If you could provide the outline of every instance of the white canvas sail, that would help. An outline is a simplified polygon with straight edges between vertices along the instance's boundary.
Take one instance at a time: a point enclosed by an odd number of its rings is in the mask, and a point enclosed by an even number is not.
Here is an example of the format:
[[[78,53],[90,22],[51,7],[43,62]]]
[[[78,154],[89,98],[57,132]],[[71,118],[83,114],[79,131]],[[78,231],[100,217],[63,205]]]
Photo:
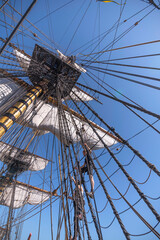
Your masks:
[[[24,71],[27,71],[29,67],[31,59],[31,58],[28,57],[16,49],[14,49],[13,52],[17,59],[21,67]]]
[[[69,96],[65,97],[64,100],[69,100],[71,99],[77,102],[84,101],[89,101],[93,100],[93,97],[83,91],[79,88],[75,87],[73,87],[71,93],[70,92]]]
[[[10,78],[6,78],[0,77],[0,108],[1,106],[5,107],[5,103],[7,105],[9,104],[8,100],[10,100],[10,103],[12,99],[13,101],[23,94],[23,92],[25,92],[24,88],[23,88],[17,84],[12,80]]]
[[[6,163],[11,163],[9,162],[15,159],[19,156],[19,151],[21,151],[20,157],[20,161],[28,164],[28,168],[27,170],[35,171],[39,171],[44,169],[47,165],[48,164],[48,160],[45,159],[36,155],[34,155],[29,152],[25,152],[20,149],[17,148],[2,142],[0,142],[0,160]]]
[[[13,190],[14,192],[14,199],[13,208],[18,208],[23,206],[26,204],[37,205],[42,203],[46,201],[50,198],[51,195],[50,192],[45,191],[45,192],[40,191],[35,189],[30,186],[24,186],[20,184],[16,183],[15,188],[13,183],[12,185],[6,187],[3,192],[0,196],[0,204],[8,207],[11,205],[11,201],[13,197]]]
[[[57,107],[50,104],[46,104],[39,100],[37,105],[34,109],[34,112],[33,109],[34,105],[33,104],[31,105],[23,116],[24,124],[26,124],[33,129],[40,130],[42,134],[44,133],[51,132],[56,135],[59,140],[61,134],[65,136],[64,139],[66,139],[66,145],[70,142],[76,143],[77,142],[81,142],[79,135],[77,134],[77,130],[74,124],[75,121],[75,123],[79,131],[81,131],[82,127],[83,125],[85,130],[85,131],[83,135],[84,141],[89,144],[87,145],[93,149],[97,149],[105,147],[104,146],[95,133],[92,128],[89,124],[74,116],[73,117],[74,121],[72,119],[69,113],[70,112],[65,111],[64,110],[67,121],[69,130],[69,133],[66,133],[62,128],[60,131],[59,126],[58,115],[58,111]],[[16,94],[16,92],[19,88],[21,92],[23,88],[14,83],[12,80],[8,79],[0,79],[0,87],[1,85],[0,91],[2,103],[7,101],[7,98],[9,98],[11,94]],[[107,146],[112,146],[112,145],[117,143],[117,141],[102,130],[95,128],[96,131],[103,140]],[[3,83],[7,89],[6,94],[4,97],[3,93]]]
[[[75,143],[80,142],[81,144],[81,140],[79,134],[77,134],[77,129],[83,136],[83,140],[87,143],[89,147],[93,149],[97,149],[104,148],[104,145],[92,128],[87,122],[83,121],[79,118],[72,115],[72,117],[71,117],[69,112],[65,111],[64,110],[65,117],[62,121],[65,121],[66,118],[67,122],[67,128],[69,129],[64,129],[63,125],[66,125],[62,123],[62,128],[59,127],[58,109],[57,107],[50,104],[46,104],[41,101],[37,101],[37,107],[35,107],[33,112],[33,105],[30,106],[23,116],[24,123],[28,125],[30,127],[34,129],[38,129],[39,130],[52,132],[53,134],[57,136],[58,139],[60,139],[60,135],[62,135],[62,141],[68,145],[71,142]],[[113,137],[108,134],[105,130],[101,128],[97,125],[97,127],[94,127],[97,133],[103,140],[106,145],[110,147],[110,146],[117,143],[117,140]],[[84,129],[83,133],[82,129]],[[90,123],[92,124],[91,120]]]

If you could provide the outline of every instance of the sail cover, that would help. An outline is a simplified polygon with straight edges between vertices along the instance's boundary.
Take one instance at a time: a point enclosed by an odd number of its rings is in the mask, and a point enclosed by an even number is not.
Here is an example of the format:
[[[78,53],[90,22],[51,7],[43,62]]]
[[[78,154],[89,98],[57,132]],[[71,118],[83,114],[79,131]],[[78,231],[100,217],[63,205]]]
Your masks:
[[[48,164],[48,160],[45,159],[36,155],[33,155],[33,154],[29,152],[25,152],[22,150],[18,148],[12,146],[8,144],[1,142],[0,143],[0,160],[6,163],[10,163],[11,161],[16,159],[18,162],[18,160],[27,165],[28,166],[26,170],[37,171],[43,170],[47,165]]]
[[[50,198],[51,195],[50,192],[42,192],[39,190],[34,189],[34,188],[23,186],[20,184],[16,183],[16,185],[12,184],[10,186],[6,187],[2,194],[0,196],[0,204],[8,207],[11,205],[11,201],[13,197],[13,190],[14,192],[14,199],[13,208],[17,208],[21,207],[26,204],[37,205],[42,203],[46,201]]]
[[[59,124],[58,109],[57,107],[50,104],[45,104],[45,103],[41,101],[37,101],[37,103],[34,107],[33,104],[30,106],[23,116],[24,124],[26,124],[30,127],[37,130],[47,131],[51,132],[56,135],[58,139],[62,140],[65,144],[69,145],[69,143],[76,143],[80,142],[81,144],[81,139],[78,133],[78,131],[80,132],[83,138],[84,142],[86,142],[90,148],[95,149],[97,149],[104,148],[104,144],[102,142],[98,137],[102,138],[104,142],[107,146],[112,146],[112,145],[117,143],[117,142],[114,137],[112,137],[103,129],[98,126],[94,128],[97,133],[97,134],[96,134],[91,126],[86,122],[75,116],[71,116],[70,113],[64,110],[64,116],[61,122],[62,126],[60,127]],[[66,123],[63,121],[67,122],[67,129],[63,127]],[[34,112],[33,110],[33,106],[34,108]],[[90,123],[94,123],[92,122],[90,121]],[[97,136],[98,133],[99,137]]]

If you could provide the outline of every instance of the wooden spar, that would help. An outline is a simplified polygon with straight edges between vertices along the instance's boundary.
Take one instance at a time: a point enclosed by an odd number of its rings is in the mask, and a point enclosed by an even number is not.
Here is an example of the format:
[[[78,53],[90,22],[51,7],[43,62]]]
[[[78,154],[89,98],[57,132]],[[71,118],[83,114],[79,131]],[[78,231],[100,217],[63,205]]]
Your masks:
[[[30,233],[27,239],[27,240],[31,240],[31,238],[32,234]]]
[[[36,131],[29,142],[24,150],[25,153],[27,151],[29,146],[33,140],[36,136],[38,132],[38,130],[36,130]]]
[[[31,56],[29,55],[25,52],[23,51],[25,50],[22,50],[17,47],[12,43],[10,42],[8,45],[14,49],[18,50],[19,52],[25,55],[29,58],[31,59]],[[2,41],[4,43],[7,41],[1,37],[0,36],[0,41]]]
[[[59,195],[58,196],[57,191],[59,187],[52,191],[53,192],[47,191],[46,190],[36,187],[35,187],[31,185],[18,181],[13,180],[13,182],[9,177],[5,177],[5,179],[3,180],[5,180],[3,184],[1,181],[0,188],[0,195],[1,195],[3,191],[7,186],[13,184],[11,183],[15,182],[19,185],[26,187],[30,189],[36,190],[43,193],[47,193],[49,195],[57,197],[61,197],[61,195]]]
[[[11,185],[13,181],[12,179],[14,179],[10,176],[9,178],[6,174],[6,176],[0,180],[0,196],[4,190],[7,186]],[[33,136],[29,143],[25,149],[25,150],[20,149],[15,147],[14,148],[21,151],[22,152],[28,151],[27,150],[27,149],[29,145],[35,136],[34,134]],[[41,190],[49,194],[51,194],[51,193],[46,191],[41,189],[35,188],[35,189],[37,190]],[[52,193],[55,197],[57,193],[56,191],[57,189],[53,191]],[[4,143],[1,141],[2,143],[7,145],[13,147],[12,145]],[[27,183],[26,185],[24,184],[22,182],[21,186],[23,184],[23,185],[28,186]],[[44,160],[49,161],[49,160],[43,158]],[[40,156],[38,156],[34,154],[34,156],[38,157]],[[29,184],[30,188],[31,187],[34,189],[34,187],[30,186]],[[40,158],[42,158],[41,156]]]
[[[19,78],[15,77],[11,74],[9,73],[5,70],[1,68],[0,69],[0,74],[4,75],[6,77],[10,78],[15,82],[21,86],[26,88],[26,90],[28,90],[32,88],[32,86],[31,86],[26,82]]]
[[[36,187],[33,186],[19,181],[16,181],[17,184],[31,189],[39,191],[43,193],[46,193],[53,196],[61,197],[61,196],[57,194],[57,191],[59,187],[51,192],[49,191],[47,191],[43,189]]]
[[[100,127],[100,126],[93,122],[88,119],[88,122],[94,127],[100,130],[114,139],[119,142],[123,142],[120,139],[104,129]],[[85,116],[84,118],[83,116],[72,109],[67,107],[66,105],[62,104],[62,108],[66,111],[71,113],[72,114],[76,117],[85,122],[86,122]],[[58,106],[58,104],[57,100],[51,97],[48,97],[48,102],[52,103],[53,105]]]
[[[0,138],[1,138],[20,116],[25,112],[30,104],[43,92],[41,87],[39,86],[37,86],[31,89],[24,97],[24,99],[21,99],[8,110],[7,111],[1,118],[0,116]]]
[[[5,239],[2,237],[4,237],[7,229],[6,228],[0,227],[0,238],[3,239]]]
[[[1,230],[6,231],[6,229],[1,227],[0,228],[0,232]]]

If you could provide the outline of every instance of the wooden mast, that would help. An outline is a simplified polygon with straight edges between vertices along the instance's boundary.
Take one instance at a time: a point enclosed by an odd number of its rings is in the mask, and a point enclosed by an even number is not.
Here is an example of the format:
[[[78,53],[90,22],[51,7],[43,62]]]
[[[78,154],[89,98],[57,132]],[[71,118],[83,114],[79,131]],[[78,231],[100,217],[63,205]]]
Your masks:
[[[41,87],[39,86],[37,86],[31,89],[24,97],[24,99],[21,99],[8,110],[7,111],[1,118],[0,116],[0,139],[7,131],[19,118],[27,109],[30,104],[38,97],[39,97],[42,92],[43,92]]]

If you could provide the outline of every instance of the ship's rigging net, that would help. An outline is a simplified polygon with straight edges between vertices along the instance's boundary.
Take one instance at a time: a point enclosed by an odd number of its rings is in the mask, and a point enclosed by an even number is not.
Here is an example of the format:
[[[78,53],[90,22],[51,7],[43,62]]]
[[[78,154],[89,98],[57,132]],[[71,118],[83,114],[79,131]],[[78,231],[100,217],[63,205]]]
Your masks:
[[[53,7],[51,0],[46,0],[45,5],[47,12],[46,16],[41,0],[24,2],[12,1],[2,1],[0,8],[0,23],[3,30],[0,39],[0,133],[1,137],[0,146],[0,205],[1,210],[0,219],[0,238],[4,240],[15,239],[27,239],[31,231],[34,239],[144,239],[159,239],[160,203],[159,179],[160,173],[159,162],[159,136],[160,132],[159,123],[159,78],[159,55],[158,51],[160,42],[157,32],[157,24],[159,20],[159,1],[117,1],[117,5],[110,1],[95,1],[91,0],[55,2]],[[87,151],[90,157],[88,162],[85,158],[83,150]],[[18,28],[18,23],[25,14],[25,19]],[[31,3],[36,3],[31,12],[29,8]],[[16,30],[14,36],[10,38],[12,30]],[[30,230],[25,226],[30,222]]]

